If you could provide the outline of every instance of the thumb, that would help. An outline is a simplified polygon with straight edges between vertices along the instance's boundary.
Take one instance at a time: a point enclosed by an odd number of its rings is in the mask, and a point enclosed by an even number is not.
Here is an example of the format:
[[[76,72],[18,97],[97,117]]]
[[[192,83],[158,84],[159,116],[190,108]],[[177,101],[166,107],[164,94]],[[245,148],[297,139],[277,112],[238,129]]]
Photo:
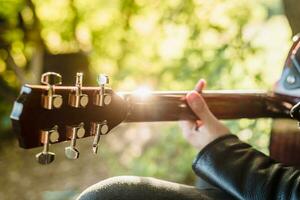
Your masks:
[[[195,91],[193,91],[189,93],[186,98],[188,104],[192,110],[203,122],[204,123],[210,122],[211,121],[216,119],[209,109],[205,101],[201,95]]]

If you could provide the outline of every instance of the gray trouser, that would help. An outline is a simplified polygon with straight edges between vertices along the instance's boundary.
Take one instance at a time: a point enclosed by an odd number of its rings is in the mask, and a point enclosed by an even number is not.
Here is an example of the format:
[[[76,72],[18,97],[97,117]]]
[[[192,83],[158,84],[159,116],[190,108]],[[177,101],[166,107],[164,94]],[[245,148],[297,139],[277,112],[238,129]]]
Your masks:
[[[121,176],[107,179],[96,184],[91,186],[81,193],[77,200],[144,200],[200,200],[233,200],[233,198],[220,190],[216,188],[198,188],[186,185],[165,181],[153,178],[144,177],[128,176]]]

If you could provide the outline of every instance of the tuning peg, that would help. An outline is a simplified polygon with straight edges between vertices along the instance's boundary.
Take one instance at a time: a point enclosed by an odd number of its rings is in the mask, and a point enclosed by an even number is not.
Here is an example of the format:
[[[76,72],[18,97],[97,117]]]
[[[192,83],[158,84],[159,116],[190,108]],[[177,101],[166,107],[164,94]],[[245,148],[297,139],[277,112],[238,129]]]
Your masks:
[[[41,131],[41,142],[43,145],[43,151],[35,155],[38,162],[39,163],[44,165],[45,164],[49,164],[54,161],[55,157],[55,153],[49,151],[49,147],[50,143],[54,143],[54,142],[58,141],[59,137],[58,126],[54,126],[52,129],[48,130],[44,131],[46,130]]]
[[[88,100],[88,95],[84,94],[82,94],[82,85],[83,73],[77,73],[76,76],[76,86],[75,91],[71,92],[69,96],[69,105],[73,107],[79,108],[80,107],[84,107],[88,104],[89,98]]]
[[[109,105],[112,99],[110,94],[105,91],[105,87],[109,84],[109,78],[108,76],[104,74],[100,74],[97,78],[98,86],[99,84],[100,88],[99,90],[95,95],[94,100],[94,104],[101,107],[105,105]]]
[[[50,110],[54,108],[60,108],[63,102],[62,96],[57,94],[54,94],[54,86],[57,85],[61,85],[62,83],[62,77],[60,74],[53,72],[48,72],[41,75],[41,83],[47,85],[48,85],[48,91],[47,95],[43,94],[42,97],[42,106],[46,109]]]
[[[105,120],[102,122],[96,122],[92,123],[91,132],[92,130],[92,135],[95,135],[93,142],[92,149],[94,154],[97,154],[99,141],[100,141],[100,136],[102,135],[106,135],[108,133],[109,129],[108,124],[107,126],[107,121]]]
[[[69,159],[77,159],[79,156],[79,152],[77,148],[76,150],[76,139],[78,138],[82,138],[85,134],[84,123],[81,123],[77,126],[68,126],[67,129],[67,136],[71,139],[71,143],[70,146],[66,147],[65,150],[65,156]]]

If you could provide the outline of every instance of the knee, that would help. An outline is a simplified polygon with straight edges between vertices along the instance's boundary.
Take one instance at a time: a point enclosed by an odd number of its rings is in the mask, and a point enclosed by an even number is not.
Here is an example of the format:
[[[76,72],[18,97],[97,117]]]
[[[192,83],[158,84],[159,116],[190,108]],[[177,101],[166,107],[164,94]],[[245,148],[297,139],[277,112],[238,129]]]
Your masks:
[[[138,198],[138,196],[142,194],[140,194],[139,189],[141,187],[142,177],[130,176],[119,176],[100,181],[100,182],[89,187],[81,193],[77,199],[78,200],[106,200],[117,199],[121,200]]]

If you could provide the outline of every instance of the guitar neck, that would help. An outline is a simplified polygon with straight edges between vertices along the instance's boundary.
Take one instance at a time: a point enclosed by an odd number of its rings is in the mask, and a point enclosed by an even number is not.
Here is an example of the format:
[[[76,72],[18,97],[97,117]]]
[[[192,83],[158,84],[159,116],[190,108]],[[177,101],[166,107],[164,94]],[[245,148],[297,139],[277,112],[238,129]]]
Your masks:
[[[94,136],[99,135],[99,127],[107,127],[106,133],[122,122],[143,122],[166,121],[191,120],[198,119],[186,103],[186,95],[189,91],[173,92],[158,92],[146,93],[142,92],[138,93],[123,92],[117,94],[108,87],[103,90],[99,87],[83,87],[81,90],[82,94],[75,97],[77,98],[89,98],[87,106],[74,106],[70,100],[75,95],[76,87],[66,86],[57,86],[49,93],[49,86],[31,85],[26,85],[22,87],[21,92],[14,105],[11,116],[14,131],[18,135],[20,146],[24,148],[30,148],[42,146],[43,134],[55,133],[58,132],[59,136],[57,140],[51,142],[56,143],[70,140],[70,130],[84,126],[85,132],[84,137]],[[299,97],[284,95],[261,91],[223,91],[203,91],[202,95],[207,103],[211,111],[220,119],[257,118],[290,118],[289,112],[293,105],[300,101]],[[54,104],[49,99],[55,100],[60,99],[61,105]],[[45,102],[51,105],[56,107],[51,109],[45,108]],[[99,104],[101,97],[103,101],[102,105]]]
[[[215,116],[219,119],[257,118],[290,118],[289,112],[291,108],[295,103],[295,98],[293,98],[264,91],[245,91],[235,90],[227,91],[221,90],[223,91],[204,91],[202,94],[210,109]],[[180,91],[178,92],[155,92],[145,95],[141,95],[130,93],[120,93],[128,103],[128,109],[129,111],[125,122],[140,122],[163,121],[192,120],[198,119],[186,103],[185,97],[188,91]]]

